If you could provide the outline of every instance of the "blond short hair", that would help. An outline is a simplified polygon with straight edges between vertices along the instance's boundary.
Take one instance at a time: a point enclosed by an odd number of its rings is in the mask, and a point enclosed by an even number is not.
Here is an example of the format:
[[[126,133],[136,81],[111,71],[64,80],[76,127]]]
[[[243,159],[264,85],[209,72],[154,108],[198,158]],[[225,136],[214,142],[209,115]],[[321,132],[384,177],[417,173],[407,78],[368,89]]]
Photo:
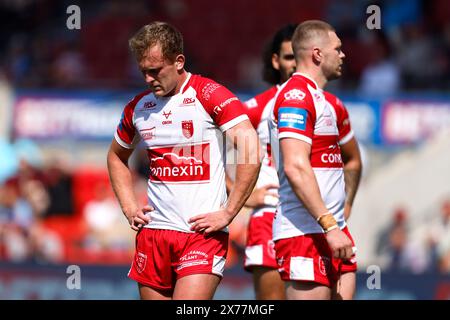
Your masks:
[[[152,47],[159,44],[161,47],[163,57],[173,62],[178,54],[183,54],[183,36],[177,29],[168,23],[157,21],[144,26],[129,40],[129,48],[139,62],[144,58],[144,56],[146,51]]]
[[[324,37],[328,37],[329,32],[335,32],[335,29],[329,24],[323,21],[319,20],[307,20],[297,26],[292,38],[292,42],[293,50],[296,57],[301,49],[306,49],[311,43],[311,41],[323,38]]]

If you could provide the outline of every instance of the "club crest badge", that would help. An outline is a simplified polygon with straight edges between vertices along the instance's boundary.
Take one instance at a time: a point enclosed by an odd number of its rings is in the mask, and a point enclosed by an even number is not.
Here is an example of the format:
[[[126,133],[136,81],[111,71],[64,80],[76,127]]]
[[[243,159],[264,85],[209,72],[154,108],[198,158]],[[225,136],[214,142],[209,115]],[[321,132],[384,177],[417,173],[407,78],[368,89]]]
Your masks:
[[[138,273],[142,273],[144,270],[146,265],[147,259],[147,255],[144,254],[140,252],[137,252],[135,259],[135,266]]]
[[[191,120],[185,120],[187,121],[182,121],[182,132],[184,136],[188,139],[192,137],[194,132],[193,121]]]

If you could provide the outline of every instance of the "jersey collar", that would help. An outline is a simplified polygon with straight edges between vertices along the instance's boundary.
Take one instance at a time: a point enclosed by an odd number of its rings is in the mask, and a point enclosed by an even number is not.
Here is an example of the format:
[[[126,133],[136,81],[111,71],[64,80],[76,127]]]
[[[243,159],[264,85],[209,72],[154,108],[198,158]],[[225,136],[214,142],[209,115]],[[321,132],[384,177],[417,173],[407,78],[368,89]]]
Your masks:
[[[300,77],[306,78],[307,82],[310,84],[312,84],[315,89],[319,89],[319,87],[316,82],[315,80],[314,80],[309,76],[303,73],[299,72],[296,72],[292,75],[302,76]]]
[[[189,81],[191,77],[191,73],[189,72],[187,72],[187,76],[186,79],[180,88],[180,91],[177,93],[183,93],[185,90],[185,88]]]

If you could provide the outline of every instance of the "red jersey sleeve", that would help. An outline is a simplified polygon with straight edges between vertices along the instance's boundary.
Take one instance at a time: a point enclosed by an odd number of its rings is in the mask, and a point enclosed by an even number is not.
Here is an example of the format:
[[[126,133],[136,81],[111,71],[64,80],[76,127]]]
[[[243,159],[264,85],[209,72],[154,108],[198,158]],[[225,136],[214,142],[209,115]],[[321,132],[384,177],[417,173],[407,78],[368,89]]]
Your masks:
[[[134,148],[137,143],[139,142],[140,138],[136,131],[133,120],[134,112],[136,106],[138,102],[144,95],[148,94],[148,90],[147,92],[142,93],[131,100],[125,107],[122,113],[121,118],[117,127],[115,134],[115,139],[122,147],[130,149]]]
[[[258,95],[253,98],[248,100],[244,103],[245,111],[255,129],[259,126],[264,111],[268,103],[273,99],[275,95],[277,90],[277,86],[275,86]]]
[[[290,81],[293,83],[288,83],[278,96],[275,103],[274,114],[278,128],[278,135],[279,139],[288,138],[295,138],[311,144],[314,132],[314,128],[316,120],[316,113],[313,100],[307,89],[296,86],[296,81]]]
[[[341,100],[335,96],[327,92],[324,92],[326,100],[332,105],[336,113],[337,120],[337,124],[339,135],[339,144],[345,144],[353,138],[354,134],[351,125],[349,115],[347,109]]]
[[[196,87],[197,93],[197,97],[206,111],[223,132],[243,121],[248,120],[248,118],[244,111],[244,107],[239,99],[225,87],[209,79],[199,77]]]

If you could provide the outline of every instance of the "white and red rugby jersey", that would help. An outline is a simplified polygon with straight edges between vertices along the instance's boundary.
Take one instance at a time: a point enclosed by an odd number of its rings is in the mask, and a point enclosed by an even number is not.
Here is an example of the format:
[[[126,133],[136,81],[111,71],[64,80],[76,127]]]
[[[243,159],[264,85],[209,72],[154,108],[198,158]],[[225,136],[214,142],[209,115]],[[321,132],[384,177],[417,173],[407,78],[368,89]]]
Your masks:
[[[352,129],[349,115],[347,109],[343,103],[339,98],[328,92],[323,91],[326,101],[332,106],[332,112],[334,112],[336,118],[338,131],[339,135],[339,145],[343,145],[350,141],[354,137],[354,133]]]
[[[264,157],[262,162],[260,171],[256,185],[257,189],[269,184],[278,184],[278,178],[276,169],[272,159],[270,140],[268,121],[270,120],[270,113],[275,95],[277,91],[278,86],[274,86],[259,94],[253,98],[245,102],[246,112],[253,126],[256,130],[264,153]],[[268,205],[269,206],[260,209],[263,211],[268,211],[275,212],[276,208],[276,205]]]
[[[196,215],[219,210],[225,203],[227,199],[225,183],[225,165],[224,161],[225,143],[222,133],[248,118],[239,99],[223,86],[209,79],[188,73],[188,76],[179,93],[170,97],[157,97],[149,90],[140,94],[127,104],[114,137],[120,145],[126,148],[134,148],[140,140],[147,150],[150,164],[150,175],[148,181],[148,201],[156,210],[150,213],[152,221],[144,227],[159,229],[167,229],[185,232],[190,232],[189,218]]]
[[[311,144],[311,150],[310,161],[324,202],[328,210],[333,214],[342,230],[346,225],[343,213],[345,198],[345,188],[343,170],[343,164],[339,145],[340,141],[344,143],[351,139],[353,135],[349,121],[345,121],[344,117],[348,118],[348,113],[341,108],[336,97],[322,91],[313,80],[302,74],[296,72],[277,92],[269,123],[272,149],[280,181],[280,200],[273,228],[274,240],[314,233],[324,233],[320,226],[303,205],[292,189],[284,172],[283,163],[279,149],[279,140],[285,138],[295,138]],[[342,120],[341,137],[338,130],[338,115]],[[336,102],[333,106],[324,96]]]

